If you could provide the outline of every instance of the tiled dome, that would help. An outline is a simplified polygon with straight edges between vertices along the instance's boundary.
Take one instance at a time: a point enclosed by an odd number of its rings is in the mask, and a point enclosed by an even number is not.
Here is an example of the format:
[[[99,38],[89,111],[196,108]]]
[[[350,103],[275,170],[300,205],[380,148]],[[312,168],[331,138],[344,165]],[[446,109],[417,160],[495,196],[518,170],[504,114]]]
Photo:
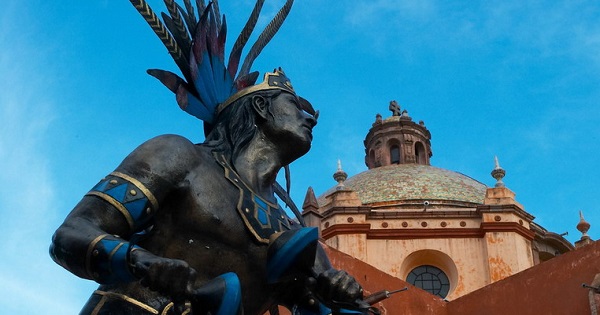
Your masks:
[[[363,172],[349,178],[344,182],[344,186],[348,189],[354,190],[363,204],[404,200],[432,200],[465,202],[479,204],[483,203],[487,186],[463,174],[427,165],[411,164],[400,164],[374,168]],[[335,187],[327,191],[319,200],[319,205],[324,201],[324,197],[334,191]]]

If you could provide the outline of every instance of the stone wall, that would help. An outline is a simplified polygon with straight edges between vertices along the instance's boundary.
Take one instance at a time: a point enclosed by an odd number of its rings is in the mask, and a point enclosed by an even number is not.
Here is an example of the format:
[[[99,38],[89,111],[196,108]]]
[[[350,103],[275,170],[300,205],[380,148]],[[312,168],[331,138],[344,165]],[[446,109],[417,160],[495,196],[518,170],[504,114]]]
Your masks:
[[[382,315],[477,315],[481,314],[492,315],[518,314],[523,315],[555,314],[560,315],[572,315],[600,314],[600,290],[596,291],[583,287],[582,284],[600,286],[600,276],[596,277],[600,272],[600,242],[595,242],[576,250],[569,252],[475,291],[452,301],[447,302],[422,290],[418,289],[367,264],[350,256],[333,249],[325,248],[333,264],[337,268],[346,270],[362,283],[367,295],[384,289],[391,291],[409,286],[409,290],[397,294],[377,305],[382,311]],[[286,315],[290,312],[282,311],[282,315]]]

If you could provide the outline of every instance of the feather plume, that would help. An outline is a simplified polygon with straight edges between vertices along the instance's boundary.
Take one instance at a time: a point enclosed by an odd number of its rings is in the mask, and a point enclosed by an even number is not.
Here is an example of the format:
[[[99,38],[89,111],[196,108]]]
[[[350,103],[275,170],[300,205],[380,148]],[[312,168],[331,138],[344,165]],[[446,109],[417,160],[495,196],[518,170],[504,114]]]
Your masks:
[[[256,0],[253,10],[240,34],[237,38],[226,65],[225,60],[225,46],[227,34],[227,25],[225,15],[221,16],[218,1],[214,0],[205,5],[204,0],[195,0],[196,10],[192,5],[192,0],[183,0],[183,6],[172,0],[163,0],[168,13],[161,13],[162,21],[155,14],[145,0],[129,0],[134,6],[161,40],[181,70],[183,78],[169,71],[153,69],[147,71],[175,94],[178,105],[184,110],[205,122],[205,134],[211,130],[219,104],[225,104],[235,93],[256,83],[259,72],[249,72],[252,63],[278,30],[290,11],[294,0],[288,0],[258,38],[257,42],[251,48],[238,74],[238,69],[242,53],[256,25],[265,0]],[[195,9],[198,14],[196,19]]]

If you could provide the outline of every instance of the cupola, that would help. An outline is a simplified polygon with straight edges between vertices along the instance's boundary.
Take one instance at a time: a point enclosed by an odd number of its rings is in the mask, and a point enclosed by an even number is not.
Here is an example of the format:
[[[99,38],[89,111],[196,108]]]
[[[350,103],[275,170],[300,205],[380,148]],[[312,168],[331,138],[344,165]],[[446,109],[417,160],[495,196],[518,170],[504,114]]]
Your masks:
[[[391,117],[384,119],[378,113],[375,120],[364,141],[365,149],[365,163],[369,169],[396,164],[413,164],[430,165],[430,158],[432,155],[430,139],[431,135],[422,121],[415,123],[409,115],[407,110],[402,110],[396,101],[390,101],[389,109],[392,113]]]

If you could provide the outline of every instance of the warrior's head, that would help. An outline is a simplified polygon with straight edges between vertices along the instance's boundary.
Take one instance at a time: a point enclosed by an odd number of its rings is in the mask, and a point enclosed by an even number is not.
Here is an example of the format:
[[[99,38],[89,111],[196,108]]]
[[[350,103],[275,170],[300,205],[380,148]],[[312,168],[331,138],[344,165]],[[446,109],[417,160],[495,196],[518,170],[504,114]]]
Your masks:
[[[217,0],[206,5],[201,1],[197,1],[199,19],[196,20],[193,8],[186,3],[185,9],[172,2],[166,2],[170,15],[163,14],[164,26],[144,0],[132,0],[135,6],[151,25],[163,42],[181,70],[184,78],[163,70],[149,70],[149,74],[153,75],[175,93],[178,105],[188,113],[204,121],[205,125],[206,144],[216,148],[233,158],[255,137],[270,141],[286,154],[283,158],[284,166],[309,151],[313,128],[316,123],[317,114],[309,102],[297,95],[285,73],[280,68],[265,74],[263,82],[257,84],[258,72],[250,72],[251,65],[260,52],[280,27],[291,8],[293,0],[288,0],[259,37],[246,56],[238,73],[238,68],[242,51],[258,19],[263,1],[257,1],[254,10],[232,48],[227,65],[224,56],[226,30],[225,15],[221,20]]]
[[[245,148],[252,139],[267,141],[276,147],[288,164],[309,151],[312,139],[312,128],[316,125],[318,114],[309,102],[296,94],[288,78],[281,69],[277,69],[270,73],[266,73],[263,82],[240,91],[217,107],[217,116],[205,143],[222,151],[231,158],[235,159],[239,152]]]

